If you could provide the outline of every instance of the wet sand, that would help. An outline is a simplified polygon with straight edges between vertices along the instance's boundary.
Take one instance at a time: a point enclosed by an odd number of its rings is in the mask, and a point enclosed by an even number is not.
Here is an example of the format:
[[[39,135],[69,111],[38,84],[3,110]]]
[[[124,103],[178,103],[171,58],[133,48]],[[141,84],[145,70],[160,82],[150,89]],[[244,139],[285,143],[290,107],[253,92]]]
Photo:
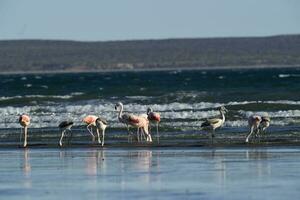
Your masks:
[[[280,147],[233,147],[229,148],[219,147],[176,147],[163,147],[151,148],[147,147],[133,148],[116,147],[104,148],[67,148],[63,149],[53,148],[28,148],[24,149],[8,148],[0,148],[0,169],[1,173],[0,186],[0,199],[98,199],[102,198],[113,199],[273,199],[297,199],[300,194],[300,176],[299,172],[300,166],[300,147]]]

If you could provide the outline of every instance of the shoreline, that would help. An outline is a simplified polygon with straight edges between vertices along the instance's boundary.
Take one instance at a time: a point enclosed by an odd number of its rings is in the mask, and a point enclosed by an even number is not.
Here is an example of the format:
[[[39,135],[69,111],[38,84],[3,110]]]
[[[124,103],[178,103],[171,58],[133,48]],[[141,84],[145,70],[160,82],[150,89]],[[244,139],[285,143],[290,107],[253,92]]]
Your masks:
[[[129,72],[150,72],[171,71],[204,71],[225,70],[250,70],[271,69],[278,69],[282,68],[287,69],[300,69],[300,64],[296,64],[298,65],[257,65],[235,66],[220,66],[208,67],[210,66],[204,67],[180,67],[182,68],[177,67],[171,68],[173,67],[161,68],[149,68],[143,69],[145,68],[121,69],[112,69],[94,70],[90,70],[66,71],[62,70],[46,71],[26,71],[4,72],[0,72],[0,75],[8,75],[37,74],[67,74],[88,73],[108,73]]]
[[[300,141],[266,141],[258,143],[259,142],[254,142],[246,143],[241,141],[230,143],[218,143],[214,144],[199,142],[190,143],[162,144],[153,143],[151,144],[135,144],[137,143],[131,144],[126,143],[112,144],[108,144],[103,146],[95,144],[82,143],[72,144],[61,147],[56,144],[48,144],[42,143],[28,144],[25,148],[21,145],[15,144],[0,144],[0,150],[15,149],[13,150],[22,149],[32,149],[30,148],[37,149],[59,149],[63,150],[74,149],[97,149],[101,150],[112,149],[110,150],[116,149],[139,150],[143,150],[148,149],[146,150],[165,149],[191,149],[195,148],[204,149],[216,149],[221,148],[230,149],[247,148],[251,149],[256,148],[276,148],[274,147],[280,148],[285,147],[294,148],[300,148]]]

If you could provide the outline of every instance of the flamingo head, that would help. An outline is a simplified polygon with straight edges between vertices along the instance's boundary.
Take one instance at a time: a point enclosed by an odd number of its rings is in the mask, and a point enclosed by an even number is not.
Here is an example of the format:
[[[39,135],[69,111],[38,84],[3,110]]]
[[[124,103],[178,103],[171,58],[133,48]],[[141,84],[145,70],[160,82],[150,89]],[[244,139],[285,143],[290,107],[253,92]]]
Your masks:
[[[219,108],[220,112],[227,113],[229,111],[223,106],[222,106]]]
[[[116,103],[115,108],[116,111],[118,108],[119,107],[123,107],[123,104],[121,102],[117,102],[119,103]]]

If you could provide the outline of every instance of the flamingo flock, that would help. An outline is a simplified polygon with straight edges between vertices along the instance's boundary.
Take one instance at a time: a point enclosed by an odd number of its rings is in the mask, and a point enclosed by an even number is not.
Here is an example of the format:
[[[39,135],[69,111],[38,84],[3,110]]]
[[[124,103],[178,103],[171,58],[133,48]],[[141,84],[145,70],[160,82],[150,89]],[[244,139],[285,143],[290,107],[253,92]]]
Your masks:
[[[147,143],[148,142],[152,142],[152,138],[150,133],[149,132],[149,121],[145,115],[137,115],[130,113],[123,113],[123,104],[120,102],[118,102],[115,106],[115,110],[119,111],[118,116],[118,120],[126,126],[128,134],[128,142],[132,142],[132,134],[129,129],[129,126],[132,126],[137,128],[137,140],[141,142],[142,134],[145,134]],[[143,132],[140,132],[140,128],[141,130]]]
[[[128,137],[128,143],[132,143],[134,137],[137,142],[143,142],[143,140],[148,143],[152,143],[152,138],[150,128],[152,122],[156,127],[157,141],[158,145],[160,141],[159,128],[159,124],[161,120],[161,116],[159,112],[154,112],[152,108],[148,107],[146,114],[137,114],[124,112],[124,106],[121,102],[115,103],[115,109],[117,112],[117,117],[119,122],[125,125],[127,131]],[[97,141],[103,148],[105,137],[105,131],[109,123],[103,118],[99,116],[93,115],[86,115],[82,120],[85,125],[88,132],[92,138],[92,142],[95,142],[96,137],[93,131],[95,128],[97,135]],[[247,144],[253,133],[255,134],[255,137],[259,137],[270,125],[270,117],[266,115],[263,116],[257,114],[249,116],[248,121],[248,125],[250,129],[245,141]],[[215,136],[215,130],[223,126],[225,122],[225,115],[228,111],[223,105],[217,109],[220,113],[220,117],[205,119],[203,123],[200,125],[200,129],[208,131],[212,143]],[[21,114],[18,120],[21,126],[20,144],[21,142],[23,134],[24,136],[23,148],[27,146],[28,131],[28,127],[30,124],[30,116],[27,114]],[[74,124],[74,122],[70,120],[66,120],[61,122],[58,126],[61,132],[61,135],[59,141],[59,146],[62,147],[64,138],[67,133],[69,133],[72,139],[72,131],[71,129]],[[137,128],[136,134],[130,131],[130,127]]]

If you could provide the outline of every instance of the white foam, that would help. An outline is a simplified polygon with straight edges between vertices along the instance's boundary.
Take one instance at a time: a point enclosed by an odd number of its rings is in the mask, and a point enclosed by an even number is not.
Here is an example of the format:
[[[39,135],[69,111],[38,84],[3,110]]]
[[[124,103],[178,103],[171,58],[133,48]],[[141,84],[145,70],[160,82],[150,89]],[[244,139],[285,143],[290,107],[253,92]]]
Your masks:
[[[274,104],[280,104],[295,105],[300,105],[300,101],[296,101],[284,100],[280,100],[276,101],[263,101],[263,103]]]
[[[28,88],[32,87],[32,84],[25,84],[24,86]]]
[[[264,112],[262,111],[260,112],[246,111],[241,110],[237,112],[241,113],[240,114],[248,118],[250,116],[254,114],[257,114],[263,116],[270,116],[272,118],[286,118],[290,117],[294,118],[296,117],[300,117],[300,110],[281,110],[273,112]]]
[[[59,103],[52,105],[37,105],[18,107],[10,106],[0,107],[0,111],[1,115],[0,120],[0,128],[18,128],[18,115],[22,113],[26,113],[30,115],[32,119],[31,127],[39,128],[44,127],[56,127],[62,120],[70,119],[74,121],[76,125],[83,125],[82,120],[86,115],[91,114],[100,116],[108,120],[110,127],[123,127],[124,125],[120,124],[117,119],[117,113],[114,109],[115,102],[101,101],[90,101],[87,103],[75,104]],[[148,107],[152,107],[155,112],[161,112],[162,124],[176,127],[196,129],[201,125],[205,118],[218,117],[220,116],[219,112],[216,108],[224,104],[219,103],[201,102],[188,104],[175,102],[168,104],[148,104],[144,105],[133,103],[124,105],[125,112],[137,114],[145,114]],[[231,127],[247,127],[247,119],[251,114],[269,115],[271,118],[271,124],[283,126],[286,125],[299,123],[300,114],[300,110],[281,110],[269,112],[258,112],[239,110],[233,117],[229,118],[227,117],[224,126]],[[246,102],[231,102],[226,105],[246,104]]]
[[[300,77],[300,74],[279,74],[278,77],[281,78],[295,77]]]
[[[4,101],[16,99],[31,98],[38,98],[43,99],[43,98],[47,99],[45,98],[63,99],[69,99],[75,96],[78,96],[84,94],[84,93],[79,92],[75,92],[68,95],[24,95],[22,96],[20,95],[8,97],[4,96],[0,97],[0,101]]]

